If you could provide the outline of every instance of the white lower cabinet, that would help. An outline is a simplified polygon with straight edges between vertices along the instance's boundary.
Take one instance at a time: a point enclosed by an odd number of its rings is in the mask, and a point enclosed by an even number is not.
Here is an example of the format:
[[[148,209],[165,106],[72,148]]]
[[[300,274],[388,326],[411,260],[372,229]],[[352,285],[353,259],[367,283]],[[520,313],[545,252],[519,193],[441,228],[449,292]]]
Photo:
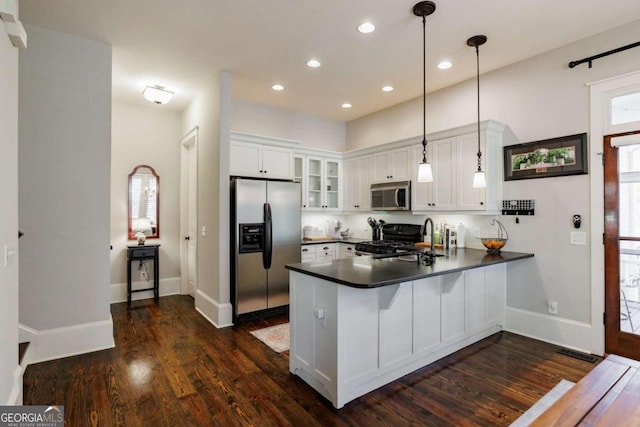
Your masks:
[[[312,262],[322,263],[331,261],[334,259],[341,257],[341,253],[337,247],[338,243],[321,243],[317,244],[307,244],[301,246],[301,263]]]
[[[356,256],[355,252],[355,244],[349,243],[342,243],[342,242],[338,244],[339,246],[339,258],[343,258],[352,257]]]
[[[316,245],[303,245],[301,248],[301,263],[306,263],[315,262],[316,258]]]
[[[362,289],[345,286],[296,272],[290,272],[290,310],[291,332],[290,371],[305,381],[339,408],[352,400],[492,334],[500,330],[503,323],[506,300],[506,270],[505,263],[371,289]]]
[[[336,258],[336,249],[337,243],[330,243],[328,244],[321,244],[317,245],[316,252],[316,262],[320,263],[329,262]]]

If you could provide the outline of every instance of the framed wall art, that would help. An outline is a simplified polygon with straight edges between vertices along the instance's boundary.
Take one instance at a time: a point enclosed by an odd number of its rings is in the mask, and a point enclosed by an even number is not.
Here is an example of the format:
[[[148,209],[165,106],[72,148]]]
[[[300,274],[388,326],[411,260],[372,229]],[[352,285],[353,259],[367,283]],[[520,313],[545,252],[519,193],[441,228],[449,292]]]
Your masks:
[[[583,174],[588,174],[587,139],[587,133],[577,134],[503,147],[504,161],[504,181]]]

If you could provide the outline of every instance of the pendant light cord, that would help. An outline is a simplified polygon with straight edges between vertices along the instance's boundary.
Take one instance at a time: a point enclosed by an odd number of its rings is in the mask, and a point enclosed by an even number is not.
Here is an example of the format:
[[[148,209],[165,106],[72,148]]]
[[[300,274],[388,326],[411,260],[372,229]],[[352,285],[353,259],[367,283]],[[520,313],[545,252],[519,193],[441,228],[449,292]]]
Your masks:
[[[427,163],[426,153],[427,153],[426,127],[426,15],[424,14],[422,15],[423,27],[423,143],[423,163]]]
[[[480,90],[479,67],[479,48],[477,44],[475,47],[476,51],[477,61],[477,134],[478,150],[477,154],[478,158],[478,172],[482,171],[481,162],[481,157],[482,155],[480,145]]]

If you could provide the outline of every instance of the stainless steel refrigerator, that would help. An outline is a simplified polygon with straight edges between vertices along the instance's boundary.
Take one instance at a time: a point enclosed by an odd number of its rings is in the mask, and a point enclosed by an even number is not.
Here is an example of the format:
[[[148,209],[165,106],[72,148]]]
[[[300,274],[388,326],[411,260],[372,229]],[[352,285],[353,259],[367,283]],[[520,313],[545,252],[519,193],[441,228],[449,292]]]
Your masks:
[[[287,311],[289,302],[289,273],[285,268],[285,264],[301,262],[301,223],[300,200],[301,196],[300,183],[239,178],[232,178],[231,183],[231,210],[232,242],[231,249],[232,259],[231,272],[234,321],[238,322],[242,318],[263,316]]]

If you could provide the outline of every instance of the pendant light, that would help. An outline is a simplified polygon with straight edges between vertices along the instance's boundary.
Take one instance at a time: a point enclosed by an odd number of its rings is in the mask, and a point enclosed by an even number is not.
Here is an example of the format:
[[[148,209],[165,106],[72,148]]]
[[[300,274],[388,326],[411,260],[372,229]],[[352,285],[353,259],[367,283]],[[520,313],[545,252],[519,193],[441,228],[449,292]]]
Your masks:
[[[414,5],[413,10],[414,15],[422,17],[423,29],[423,138],[422,142],[423,148],[423,159],[418,168],[418,182],[432,182],[433,180],[431,165],[427,160],[426,120],[426,17],[432,14],[435,10],[436,6],[434,2],[430,1],[422,1]]]
[[[477,170],[474,174],[473,181],[473,188],[486,188],[486,177],[484,172],[482,169],[482,154],[480,144],[480,91],[479,68],[479,46],[483,45],[487,41],[487,37],[483,35],[477,35],[467,39],[467,45],[475,48],[476,52],[477,84],[477,143],[478,141],[477,150]]]

